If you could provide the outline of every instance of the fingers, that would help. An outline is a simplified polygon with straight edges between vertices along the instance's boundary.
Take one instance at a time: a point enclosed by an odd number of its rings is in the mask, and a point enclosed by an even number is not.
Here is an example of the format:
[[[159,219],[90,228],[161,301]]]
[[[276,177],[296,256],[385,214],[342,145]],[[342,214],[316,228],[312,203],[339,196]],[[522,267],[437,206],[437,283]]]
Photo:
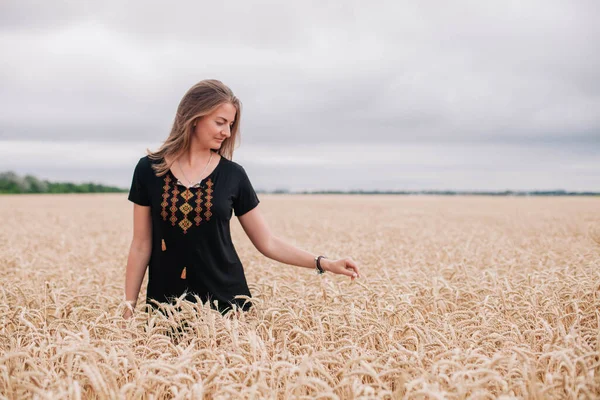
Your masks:
[[[352,270],[345,268],[342,272],[344,275],[349,276],[353,279],[357,277],[357,274]]]
[[[346,258],[344,259],[340,259],[330,264],[332,268],[330,270],[335,273],[340,274],[351,277],[352,281],[353,280],[360,277],[359,269],[357,265],[352,258]]]
[[[341,268],[339,273],[348,276],[353,280],[358,277],[359,277],[358,268],[356,264],[351,258],[341,259],[342,265],[340,265],[344,268]]]
[[[352,273],[349,275],[355,274],[355,277],[360,277],[360,275],[359,270],[357,264],[350,258],[348,258],[345,260],[346,264],[346,269],[348,270],[352,270]]]

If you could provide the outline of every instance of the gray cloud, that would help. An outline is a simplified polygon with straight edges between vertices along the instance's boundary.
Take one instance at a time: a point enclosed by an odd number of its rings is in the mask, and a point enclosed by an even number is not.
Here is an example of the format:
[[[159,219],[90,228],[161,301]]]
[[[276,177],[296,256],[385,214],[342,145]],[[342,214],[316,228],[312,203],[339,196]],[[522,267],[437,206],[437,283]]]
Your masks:
[[[131,140],[157,142],[166,137],[180,98],[193,83],[212,76],[230,85],[244,104],[243,141],[252,143],[361,142],[559,142],[580,141],[600,147],[600,65],[597,2],[530,1],[525,3],[461,1],[450,4],[429,1],[407,4],[399,2],[243,2],[179,3],[169,6],[156,2],[80,2],[40,3],[14,0],[0,4],[1,87],[0,139],[77,140]]]

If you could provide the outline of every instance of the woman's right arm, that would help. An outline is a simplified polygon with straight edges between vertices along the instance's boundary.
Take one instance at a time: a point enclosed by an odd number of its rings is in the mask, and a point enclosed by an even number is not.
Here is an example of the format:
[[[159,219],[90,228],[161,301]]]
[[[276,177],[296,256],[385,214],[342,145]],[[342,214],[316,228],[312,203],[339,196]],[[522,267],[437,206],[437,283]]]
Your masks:
[[[152,223],[150,210],[150,206],[143,206],[134,203],[133,221],[134,221],[133,237],[129,253],[126,270],[125,287],[125,301],[132,305],[132,309],[126,308],[124,312],[123,317],[127,319],[132,316],[132,311],[135,307],[143,278],[151,256],[152,246]]]

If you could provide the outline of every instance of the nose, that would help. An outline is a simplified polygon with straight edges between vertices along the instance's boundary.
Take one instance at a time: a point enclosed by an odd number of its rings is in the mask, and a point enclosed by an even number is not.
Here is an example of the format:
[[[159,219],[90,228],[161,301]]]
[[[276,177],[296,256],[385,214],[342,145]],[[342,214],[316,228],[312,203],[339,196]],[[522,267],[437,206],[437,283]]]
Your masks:
[[[231,129],[228,125],[222,132],[228,139],[231,135]]]

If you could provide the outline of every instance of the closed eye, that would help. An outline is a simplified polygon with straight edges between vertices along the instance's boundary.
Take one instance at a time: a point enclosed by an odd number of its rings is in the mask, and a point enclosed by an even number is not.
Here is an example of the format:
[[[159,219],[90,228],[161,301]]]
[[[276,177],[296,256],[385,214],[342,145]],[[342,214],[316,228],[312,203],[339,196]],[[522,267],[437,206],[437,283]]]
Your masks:
[[[218,121],[218,123],[217,121],[218,125],[223,125],[226,123],[222,121]],[[233,127],[234,123],[232,122],[230,125],[230,127]]]

